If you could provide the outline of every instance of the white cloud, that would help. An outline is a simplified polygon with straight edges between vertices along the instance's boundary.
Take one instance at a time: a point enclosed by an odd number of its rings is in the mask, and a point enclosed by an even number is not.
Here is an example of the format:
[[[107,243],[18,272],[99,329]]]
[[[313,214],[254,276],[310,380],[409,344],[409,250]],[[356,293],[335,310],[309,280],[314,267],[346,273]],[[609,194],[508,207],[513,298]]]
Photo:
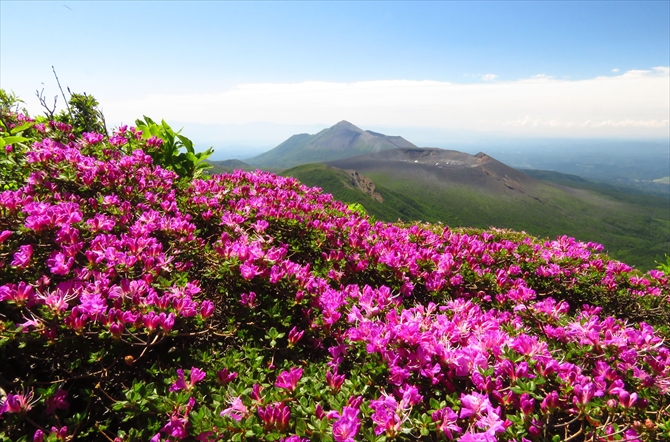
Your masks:
[[[326,127],[344,119],[364,128],[401,126],[494,132],[499,131],[515,134],[531,134],[541,136],[668,136],[668,116],[670,112],[670,67],[655,67],[648,70],[631,70],[618,75],[581,80],[562,80],[543,74],[515,81],[500,81],[481,83],[456,83],[433,81],[390,80],[343,83],[313,81],[298,83],[267,83],[245,84],[210,94],[170,94],[138,97],[130,101],[105,102],[105,111],[108,121],[131,122],[139,113],[173,121],[219,125],[241,125],[259,122],[289,125],[322,125]]]
[[[494,74],[486,74],[482,75],[482,80],[487,81],[492,81],[499,77],[498,76]]]
[[[619,69],[617,68],[615,68],[611,70],[613,73],[618,73],[619,71]]]

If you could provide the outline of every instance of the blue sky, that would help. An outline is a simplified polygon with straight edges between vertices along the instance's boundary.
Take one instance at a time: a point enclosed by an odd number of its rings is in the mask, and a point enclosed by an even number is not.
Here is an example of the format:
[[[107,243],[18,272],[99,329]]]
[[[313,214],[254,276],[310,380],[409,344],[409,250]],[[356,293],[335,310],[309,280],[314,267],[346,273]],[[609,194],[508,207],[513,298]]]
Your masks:
[[[62,82],[74,91],[91,93],[100,101],[110,124],[130,123],[145,114],[183,128],[186,135],[225,150],[234,146],[273,147],[295,132],[313,133],[344,118],[363,128],[404,136],[417,144],[457,136],[648,138],[668,137],[670,105],[670,1],[607,2],[177,2],[0,1],[0,86],[21,96],[31,112],[40,112],[34,90],[43,88],[48,97],[59,93],[50,68],[54,65]]]

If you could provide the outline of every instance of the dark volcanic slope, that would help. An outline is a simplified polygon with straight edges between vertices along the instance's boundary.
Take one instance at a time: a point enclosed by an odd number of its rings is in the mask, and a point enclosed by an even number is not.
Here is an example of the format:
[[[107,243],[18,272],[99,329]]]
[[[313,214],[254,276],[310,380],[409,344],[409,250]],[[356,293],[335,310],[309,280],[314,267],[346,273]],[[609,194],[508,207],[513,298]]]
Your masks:
[[[383,171],[399,180],[412,180],[439,187],[468,186],[487,193],[519,193],[535,198],[533,190],[541,183],[529,176],[506,165],[483,153],[472,155],[456,151],[433,148],[405,148],[374,153],[351,158],[328,162],[328,164],[341,169],[353,169],[365,174],[375,171]]]

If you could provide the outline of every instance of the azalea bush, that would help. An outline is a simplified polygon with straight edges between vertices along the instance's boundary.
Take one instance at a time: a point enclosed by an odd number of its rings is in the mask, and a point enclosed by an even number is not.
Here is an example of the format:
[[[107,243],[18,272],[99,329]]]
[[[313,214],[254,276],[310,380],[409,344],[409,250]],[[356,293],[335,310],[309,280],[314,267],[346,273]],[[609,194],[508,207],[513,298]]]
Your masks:
[[[568,238],[540,239],[507,230],[454,230],[441,225],[379,223],[314,188],[307,188],[295,180],[260,171],[196,178],[197,166],[179,175],[167,163],[177,156],[158,154],[165,144],[184,141],[147,118],[143,127],[119,127],[111,133],[78,132],[65,122],[38,122],[16,111],[6,110],[2,118],[3,160],[13,164],[0,200],[0,441],[108,440],[113,441],[331,441],[450,440],[469,441],[660,440],[670,438],[670,352],[666,343],[670,317],[668,273],[658,270],[642,273],[601,253],[601,246]]]

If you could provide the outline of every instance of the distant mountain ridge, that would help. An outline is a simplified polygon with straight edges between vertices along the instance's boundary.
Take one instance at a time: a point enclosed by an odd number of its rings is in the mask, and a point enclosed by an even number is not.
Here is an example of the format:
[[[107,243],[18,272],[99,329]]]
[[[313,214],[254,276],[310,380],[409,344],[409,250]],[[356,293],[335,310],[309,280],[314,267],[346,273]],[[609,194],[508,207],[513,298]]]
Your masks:
[[[389,136],[371,131],[363,130],[348,122],[343,120],[331,127],[313,135],[305,134],[294,135],[273,149],[260,155],[246,160],[247,163],[255,167],[278,168],[286,168],[308,163],[324,162],[394,149],[405,148],[416,148],[416,146],[400,136]]]

